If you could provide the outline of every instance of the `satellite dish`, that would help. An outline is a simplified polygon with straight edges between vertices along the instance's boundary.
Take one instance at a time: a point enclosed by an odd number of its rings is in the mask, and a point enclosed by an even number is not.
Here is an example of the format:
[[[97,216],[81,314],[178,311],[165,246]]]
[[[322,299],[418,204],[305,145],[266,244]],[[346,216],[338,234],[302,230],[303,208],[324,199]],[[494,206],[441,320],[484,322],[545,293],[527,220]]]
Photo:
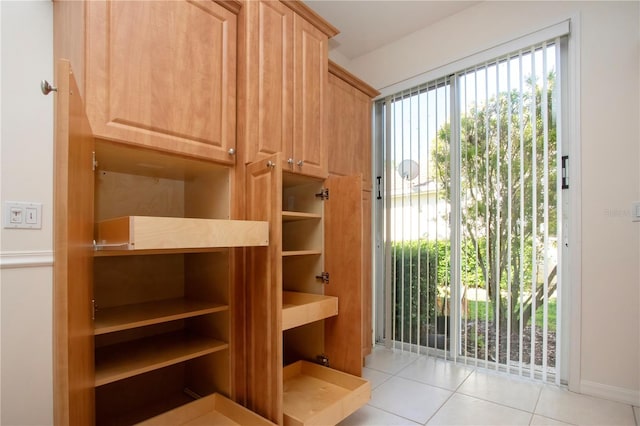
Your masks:
[[[410,181],[414,179],[419,176],[419,165],[416,161],[412,160],[403,160],[397,167],[397,171],[400,176],[405,180]]]

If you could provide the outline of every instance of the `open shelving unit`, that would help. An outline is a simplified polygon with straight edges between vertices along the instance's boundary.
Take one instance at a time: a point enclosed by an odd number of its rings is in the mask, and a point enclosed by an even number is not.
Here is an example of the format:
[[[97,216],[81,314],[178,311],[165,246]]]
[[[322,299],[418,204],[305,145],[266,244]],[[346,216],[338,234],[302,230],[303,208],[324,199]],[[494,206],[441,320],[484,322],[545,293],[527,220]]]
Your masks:
[[[336,424],[364,405],[370,397],[371,390],[369,382],[361,378],[361,311],[360,307],[361,283],[359,272],[361,237],[361,176],[319,178],[284,171],[281,153],[247,165],[246,210],[248,219],[269,221],[271,241],[267,250],[252,248],[247,250],[247,331],[251,337],[247,342],[247,351],[252,354],[269,353],[269,357],[251,356],[247,359],[247,377],[259,379],[249,380],[248,407],[275,422],[286,425],[325,425]]]
[[[232,220],[230,216],[229,168],[211,163],[100,142],[96,147],[96,159],[99,165],[96,173],[94,215],[95,232],[93,272],[96,424],[127,424],[136,423],[214,394],[231,395],[231,289],[230,279],[232,269],[230,247],[267,246],[269,242],[268,222]]]
[[[370,396],[370,385],[366,380],[308,361],[325,359],[325,320],[339,315],[339,298],[325,294],[325,288],[330,285],[330,274],[325,271],[325,203],[328,198],[328,193],[322,180],[284,173],[282,199],[282,262],[283,266],[282,319],[284,362],[283,379],[283,403],[284,425],[323,425],[336,424],[366,403]]]

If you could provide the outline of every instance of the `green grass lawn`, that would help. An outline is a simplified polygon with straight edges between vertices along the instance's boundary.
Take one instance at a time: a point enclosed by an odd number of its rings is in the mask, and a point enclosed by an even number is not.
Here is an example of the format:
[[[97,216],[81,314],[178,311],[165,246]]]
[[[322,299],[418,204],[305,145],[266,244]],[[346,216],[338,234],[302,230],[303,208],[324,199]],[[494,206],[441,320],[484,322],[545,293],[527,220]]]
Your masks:
[[[468,320],[475,320],[477,310],[478,320],[484,320],[488,309],[489,321],[493,321],[493,314],[490,303],[488,304],[483,301],[468,300],[469,314]],[[554,298],[549,300],[548,305],[548,328],[551,332],[556,330],[556,317],[557,299]],[[543,326],[543,320],[544,306],[538,306],[536,310],[536,325]]]

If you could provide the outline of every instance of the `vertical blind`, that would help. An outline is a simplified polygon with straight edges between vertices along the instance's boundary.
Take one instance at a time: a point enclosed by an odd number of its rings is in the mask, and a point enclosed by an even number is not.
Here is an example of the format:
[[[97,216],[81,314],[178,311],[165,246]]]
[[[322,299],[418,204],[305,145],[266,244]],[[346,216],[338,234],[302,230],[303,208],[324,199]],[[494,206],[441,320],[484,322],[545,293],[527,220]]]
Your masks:
[[[385,182],[384,194],[385,300],[385,340],[387,345],[404,350],[441,356],[455,361],[559,383],[561,299],[559,265],[561,248],[559,244],[561,195],[560,58],[559,38],[510,53],[419,86],[391,95],[380,101],[383,121]]]

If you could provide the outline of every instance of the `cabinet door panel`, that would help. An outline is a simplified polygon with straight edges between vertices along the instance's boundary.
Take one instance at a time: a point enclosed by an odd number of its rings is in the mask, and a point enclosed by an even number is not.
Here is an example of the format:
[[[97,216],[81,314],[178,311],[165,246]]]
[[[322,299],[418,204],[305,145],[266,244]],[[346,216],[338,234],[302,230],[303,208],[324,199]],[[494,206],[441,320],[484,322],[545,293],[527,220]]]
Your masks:
[[[325,295],[338,296],[338,316],[325,319],[325,353],[329,358],[331,367],[361,377],[362,368],[362,268],[353,265],[362,265],[362,185],[360,175],[343,177],[330,177],[325,182],[329,192],[329,198],[325,203],[325,269],[330,275],[330,282],[325,287]]]
[[[368,190],[372,189],[371,163],[372,135],[372,102],[370,97],[359,90],[355,90],[355,101],[353,126],[354,144],[356,146],[357,170],[351,173],[362,173],[363,183],[363,189]]]
[[[314,176],[327,177],[327,149],[324,139],[325,117],[325,102],[328,68],[327,37],[311,24],[295,14],[294,21],[294,50],[295,54],[294,69],[294,124],[293,149],[295,164],[294,171]]]
[[[96,135],[125,142],[212,159],[231,161],[227,150],[235,147],[236,15],[213,2],[129,2],[111,1],[107,2],[90,2],[87,6],[87,107],[92,126]]]
[[[354,127],[353,123],[355,115],[355,105],[354,101],[355,89],[344,81],[329,73],[328,80],[328,108],[327,145],[331,147],[328,151],[329,167],[330,173],[344,176],[357,173],[357,162],[362,153],[357,152],[357,146],[355,142],[353,133]]]
[[[329,173],[340,175],[351,175],[361,173],[365,189],[371,189],[371,98],[367,95],[333,74],[329,74],[327,139],[329,162]]]
[[[94,404],[93,324],[91,302],[92,298],[93,256],[92,246],[93,232],[93,203],[94,179],[92,170],[94,142],[78,89],[67,61],[61,60],[56,65],[56,81],[58,89],[55,101],[55,117],[54,248],[55,253],[54,272],[54,410],[55,424],[93,424],[95,419]]]
[[[281,155],[275,155],[269,158],[247,165],[246,219],[269,221],[269,246],[247,248],[246,328],[247,332],[246,345],[247,360],[246,365],[248,408],[276,423],[282,424],[282,389],[283,385],[282,366],[282,267],[273,259],[281,259],[282,249],[282,226],[281,222],[282,184]]]
[[[247,47],[246,74],[248,116],[255,118],[247,119],[249,148],[247,160],[251,162],[281,152],[288,158],[292,155],[291,148],[293,125],[292,121],[293,107],[293,62],[293,12],[281,3],[272,1],[246,2],[246,13],[249,20],[247,32],[249,38]]]

